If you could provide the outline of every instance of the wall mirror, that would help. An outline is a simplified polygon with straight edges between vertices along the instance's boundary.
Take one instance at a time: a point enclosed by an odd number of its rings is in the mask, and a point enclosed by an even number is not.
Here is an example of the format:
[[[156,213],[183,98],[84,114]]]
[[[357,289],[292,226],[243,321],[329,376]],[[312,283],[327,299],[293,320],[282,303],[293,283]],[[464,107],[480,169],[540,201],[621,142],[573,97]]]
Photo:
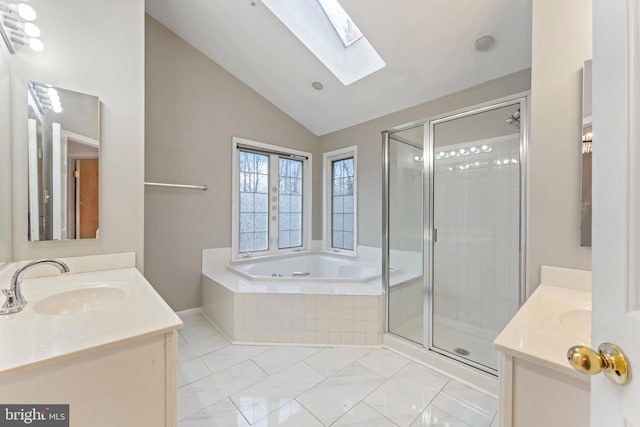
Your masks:
[[[4,47],[0,44],[0,268],[12,259],[12,224],[11,217],[12,211],[11,182],[11,173],[12,169],[11,162],[11,120],[10,101],[11,85],[10,81],[11,69],[11,61],[9,56],[4,54],[7,51],[1,51]]]
[[[592,59],[584,62],[583,75],[583,94],[582,101],[581,156],[582,160],[581,175],[581,214],[580,245],[584,247],[591,247],[592,209],[592,146],[593,142],[592,121]]]
[[[28,236],[31,241],[78,239],[96,239],[99,234],[99,169],[100,147],[100,102],[98,97],[68,90],[37,82],[28,82],[28,133],[29,207]]]

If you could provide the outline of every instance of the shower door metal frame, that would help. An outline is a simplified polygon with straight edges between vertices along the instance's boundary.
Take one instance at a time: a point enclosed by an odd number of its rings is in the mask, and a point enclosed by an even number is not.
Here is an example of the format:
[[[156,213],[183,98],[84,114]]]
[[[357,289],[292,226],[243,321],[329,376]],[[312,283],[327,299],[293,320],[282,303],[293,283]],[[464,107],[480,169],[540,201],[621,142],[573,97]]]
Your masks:
[[[421,120],[387,130],[382,131],[383,146],[382,157],[383,161],[382,186],[382,202],[383,200],[382,225],[383,236],[382,243],[382,269],[383,291],[385,295],[384,326],[385,332],[389,333],[389,317],[390,283],[389,263],[390,255],[390,244],[389,215],[390,196],[389,191],[390,179],[389,175],[390,171],[390,134],[397,133],[418,127],[425,128],[426,122]],[[423,147],[418,147],[410,142],[397,140],[399,142],[424,150],[424,145],[426,141],[423,135]],[[425,225],[424,220],[425,220],[424,203],[422,215],[423,229]],[[425,273],[424,259],[423,261],[423,278]],[[423,181],[423,201],[425,187]],[[423,178],[425,168],[423,163]]]
[[[425,310],[424,325],[427,336],[425,340],[427,349],[444,357],[452,359],[475,368],[486,373],[497,376],[498,371],[476,362],[447,351],[435,347],[433,341],[433,318],[434,310],[433,306],[434,280],[434,242],[433,238],[434,230],[434,158],[433,154],[435,150],[434,129],[435,125],[516,104],[520,105],[521,117],[523,117],[520,128],[519,189],[519,279],[519,305],[523,305],[526,295],[527,270],[526,263],[526,240],[528,220],[527,215],[527,162],[528,140],[528,93],[499,99],[465,109],[434,117],[428,120],[425,130],[425,187],[429,196],[424,199],[425,205],[424,209],[425,215],[424,221],[425,227],[424,254],[425,276]]]
[[[383,161],[382,194],[383,203],[382,222],[383,227],[382,257],[383,289],[385,293],[385,332],[390,333],[389,326],[389,295],[390,288],[389,265],[390,248],[389,211],[389,176],[390,134],[399,132],[419,126],[424,126],[423,168],[423,242],[424,318],[425,348],[439,355],[477,369],[487,374],[497,376],[497,371],[480,364],[434,347],[432,326],[433,322],[433,261],[434,215],[433,211],[434,173],[434,151],[433,128],[436,124],[469,116],[519,103],[521,111],[520,134],[519,206],[520,210],[519,221],[519,306],[526,301],[528,285],[527,244],[528,220],[528,155],[529,133],[529,102],[530,92],[528,91],[496,99],[483,103],[409,123],[382,131],[383,147],[382,157]],[[398,337],[410,341],[403,337]]]

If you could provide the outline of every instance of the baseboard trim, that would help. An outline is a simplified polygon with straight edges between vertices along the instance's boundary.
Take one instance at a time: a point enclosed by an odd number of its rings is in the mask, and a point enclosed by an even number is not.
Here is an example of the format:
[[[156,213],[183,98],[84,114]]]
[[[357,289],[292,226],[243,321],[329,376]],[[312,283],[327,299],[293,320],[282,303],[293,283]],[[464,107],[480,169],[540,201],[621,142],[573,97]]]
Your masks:
[[[180,311],[176,312],[177,315],[182,319],[183,319],[197,315],[201,313],[202,311],[201,307],[196,307],[198,308],[193,308]]]

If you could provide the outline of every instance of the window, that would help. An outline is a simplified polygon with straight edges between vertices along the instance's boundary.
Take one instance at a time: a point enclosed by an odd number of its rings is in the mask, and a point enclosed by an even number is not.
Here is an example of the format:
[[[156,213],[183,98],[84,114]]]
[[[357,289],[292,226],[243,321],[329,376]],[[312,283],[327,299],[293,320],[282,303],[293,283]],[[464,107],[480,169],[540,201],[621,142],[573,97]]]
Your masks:
[[[311,185],[311,154],[233,137],[233,167],[232,246],[234,258],[256,255],[268,255],[288,251],[306,249],[310,240],[311,223],[310,219]]]
[[[345,47],[348,47],[364,36],[363,34],[338,2],[337,0],[317,0],[326,14],[341,40]]]
[[[354,146],[330,152],[324,154],[324,203],[325,248],[334,251],[355,254],[357,246],[357,151],[357,147]]]
[[[239,252],[263,251],[268,249],[268,189],[269,167],[269,156],[240,150],[240,190],[240,229]]]
[[[262,0],[262,4],[276,16],[300,41],[309,50],[345,85],[349,85],[385,67],[386,63],[372,45],[362,33],[337,0],[312,0],[298,1]]]

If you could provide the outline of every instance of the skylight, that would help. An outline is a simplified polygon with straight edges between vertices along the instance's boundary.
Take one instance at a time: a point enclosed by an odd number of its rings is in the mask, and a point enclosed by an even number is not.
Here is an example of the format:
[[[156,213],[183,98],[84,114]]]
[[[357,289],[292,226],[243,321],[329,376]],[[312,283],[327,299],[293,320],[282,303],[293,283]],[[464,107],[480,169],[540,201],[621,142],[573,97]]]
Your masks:
[[[362,33],[350,17],[338,2],[337,0],[318,0],[325,13],[329,19],[345,47],[348,47],[362,37],[364,37]]]
[[[355,82],[385,67],[385,63],[377,52],[340,5],[337,0],[297,0],[293,1],[273,0],[262,0],[263,4],[333,73],[345,86]]]

